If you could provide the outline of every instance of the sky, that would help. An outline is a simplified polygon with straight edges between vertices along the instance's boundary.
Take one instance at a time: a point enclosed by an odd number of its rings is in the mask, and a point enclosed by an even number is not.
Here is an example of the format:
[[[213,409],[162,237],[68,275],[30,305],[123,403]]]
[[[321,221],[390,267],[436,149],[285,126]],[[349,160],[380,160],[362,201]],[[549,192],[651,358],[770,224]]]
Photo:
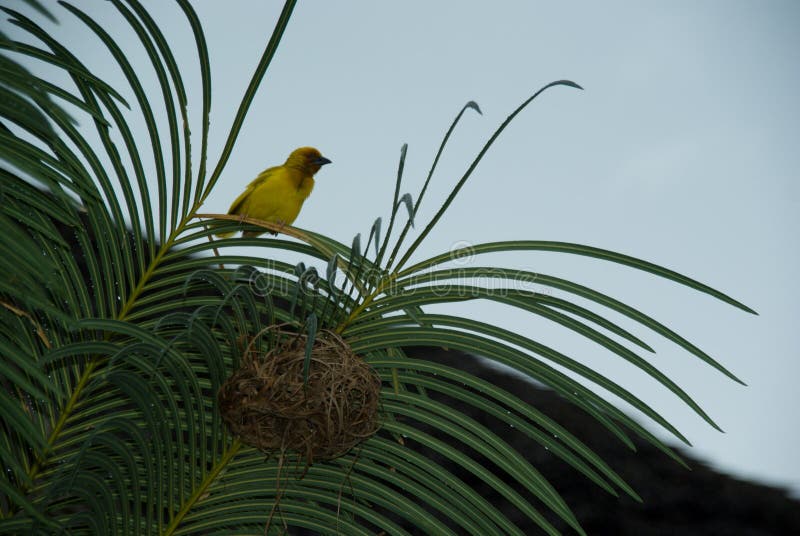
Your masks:
[[[417,219],[421,225],[431,217],[495,129],[518,104],[547,82],[569,78],[585,88],[553,87],[526,109],[496,141],[452,206],[415,257],[420,260],[464,244],[521,239],[569,241],[613,250],[660,264],[711,285],[757,310],[752,316],[695,291],[619,265],[553,253],[518,253],[466,260],[473,265],[495,264],[568,278],[617,298],[651,315],[702,348],[749,385],[739,386],[665,339],[636,329],[656,351],[650,361],[685,389],[726,432],[715,431],[667,391],[626,363],[565,330],[495,304],[475,303],[448,310],[491,321],[561,350],[624,385],[676,425],[694,444],[690,454],[733,475],[787,487],[800,497],[800,426],[797,381],[800,376],[799,292],[800,166],[800,3],[794,1],[552,2],[305,1],[299,3],[247,119],[230,161],[203,211],[222,213],[260,170],[281,163],[293,148],[312,144],[334,162],[318,173],[316,187],[295,224],[349,243],[356,232],[366,236],[376,216],[388,217],[402,143],[409,143],[402,192],[418,193],[451,119],[469,99],[478,102],[484,115],[467,113],[450,141]],[[239,102],[280,11],[280,3],[239,1],[195,3],[210,46],[213,87],[211,155],[218,155]],[[54,9],[62,24],[44,26],[74,44],[79,56],[116,87],[121,77],[107,53],[64,10]],[[196,72],[193,41],[178,9],[166,2],[145,2],[165,29],[185,73]],[[76,4],[93,14],[138,59],[134,37],[108,3],[81,1]],[[199,77],[187,76],[191,113],[199,115]],[[632,324],[610,313],[608,317],[633,330]]]

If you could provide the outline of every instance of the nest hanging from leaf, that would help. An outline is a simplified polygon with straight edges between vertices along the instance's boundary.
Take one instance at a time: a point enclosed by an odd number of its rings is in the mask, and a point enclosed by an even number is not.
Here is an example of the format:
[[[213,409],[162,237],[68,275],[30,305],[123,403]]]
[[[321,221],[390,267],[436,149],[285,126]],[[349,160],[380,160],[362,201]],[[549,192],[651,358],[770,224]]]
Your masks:
[[[251,352],[244,356],[241,368],[232,374],[220,388],[218,398],[221,414],[229,429],[245,443],[268,453],[289,451],[304,456],[309,466],[315,460],[333,459],[344,454],[357,444],[374,434],[379,427],[378,414],[380,379],[371,367],[355,354],[339,336],[329,331],[318,332],[313,345],[307,384],[304,380],[306,337],[299,334],[279,332],[282,343],[263,355],[255,355]]]

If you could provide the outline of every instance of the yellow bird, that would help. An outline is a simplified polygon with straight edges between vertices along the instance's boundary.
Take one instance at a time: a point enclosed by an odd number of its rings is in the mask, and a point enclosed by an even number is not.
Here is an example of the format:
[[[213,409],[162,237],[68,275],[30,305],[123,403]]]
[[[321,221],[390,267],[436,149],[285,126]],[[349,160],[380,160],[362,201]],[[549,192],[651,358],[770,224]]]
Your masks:
[[[305,200],[310,194],[314,186],[313,176],[322,166],[332,162],[313,147],[302,147],[293,151],[283,165],[269,168],[259,174],[233,203],[229,209],[228,214],[274,222],[283,225],[293,223],[297,217]],[[266,231],[243,231],[243,237],[259,236]],[[218,234],[221,238],[232,236],[235,232]]]

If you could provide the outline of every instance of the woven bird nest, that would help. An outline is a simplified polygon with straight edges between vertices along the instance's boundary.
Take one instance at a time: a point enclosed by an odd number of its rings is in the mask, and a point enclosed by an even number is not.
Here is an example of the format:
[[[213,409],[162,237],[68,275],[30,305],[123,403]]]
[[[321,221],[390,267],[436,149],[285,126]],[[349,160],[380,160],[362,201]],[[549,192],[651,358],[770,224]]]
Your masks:
[[[253,351],[244,356],[241,368],[232,374],[219,390],[218,399],[221,414],[229,429],[245,443],[268,453],[290,451],[304,457],[309,465],[315,460],[333,459],[344,454],[357,444],[374,434],[379,426],[377,415],[379,402],[380,378],[336,333],[324,331],[317,334],[312,350],[307,383],[304,379],[306,336],[292,333],[279,332],[281,343],[264,355],[255,355]]]

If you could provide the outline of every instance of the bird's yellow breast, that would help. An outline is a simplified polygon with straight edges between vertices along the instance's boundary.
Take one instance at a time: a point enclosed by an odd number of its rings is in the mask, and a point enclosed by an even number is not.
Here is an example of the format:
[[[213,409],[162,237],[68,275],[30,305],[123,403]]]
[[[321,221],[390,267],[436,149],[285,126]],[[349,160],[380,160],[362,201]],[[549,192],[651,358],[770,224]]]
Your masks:
[[[244,216],[279,223],[291,224],[296,219],[305,200],[310,194],[314,185],[314,179],[298,170],[281,166],[265,170],[250,184],[245,192],[233,203],[230,212]]]

